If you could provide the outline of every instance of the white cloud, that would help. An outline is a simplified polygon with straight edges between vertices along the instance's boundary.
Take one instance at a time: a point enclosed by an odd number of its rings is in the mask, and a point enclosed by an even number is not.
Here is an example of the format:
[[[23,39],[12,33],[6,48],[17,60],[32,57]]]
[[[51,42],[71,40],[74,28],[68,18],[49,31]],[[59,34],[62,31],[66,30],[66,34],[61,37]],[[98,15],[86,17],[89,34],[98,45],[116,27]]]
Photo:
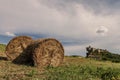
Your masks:
[[[17,36],[13,33],[9,32],[5,32],[6,37],[7,36],[11,36],[12,37]]]
[[[111,16],[97,15],[92,12],[93,11],[88,11],[83,5],[83,4],[72,3],[68,4],[61,10],[60,10],[55,7],[59,7],[57,5],[53,7],[48,6],[37,0],[29,0],[23,1],[25,0],[17,1],[13,0],[13,2],[9,1],[6,5],[6,1],[0,1],[0,5],[1,5],[0,11],[5,14],[1,14],[0,16],[4,17],[3,18],[3,21],[1,25],[1,29],[0,31],[5,31],[3,32],[10,31],[14,33],[22,32],[31,33],[50,33],[58,35],[67,36],[76,38],[81,37],[84,35],[84,37],[94,37],[96,33],[95,32],[96,27],[101,25],[102,24],[106,26],[113,26],[114,24],[116,28],[117,26],[117,21],[115,16]],[[48,3],[50,6],[49,0]],[[111,28],[113,27],[109,27]],[[16,4],[13,4],[14,3]]]
[[[108,31],[108,28],[104,26],[100,26],[96,31],[96,33],[97,33],[104,36],[104,34],[105,36]]]
[[[0,0],[0,32],[10,36],[15,36],[14,32],[15,33],[32,33],[53,34],[71,38],[72,39],[76,40],[80,40],[89,39],[93,41],[93,43],[97,45],[97,47],[102,46],[104,46],[105,43],[108,48],[110,47],[108,46],[112,46],[111,49],[116,45],[109,45],[108,42],[107,38],[108,39],[113,41],[119,38],[120,32],[120,22],[119,24],[120,18],[119,13],[120,13],[119,9],[115,9],[118,10],[113,13],[110,13],[109,7],[108,9],[105,5],[106,4],[102,5],[97,2],[100,6],[102,6],[102,13],[100,12],[101,10],[99,10],[99,14],[96,14],[94,10],[94,9],[98,10],[95,3],[91,3],[90,5],[87,3],[84,4],[79,2],[81,2],[82,1],[75,0],[69,0],[67,3],[67,0],[22,0],[11,0],[13,1],[7,0]],[[103,37],[96,36],[96,33],[104,35],[108,35]],[[120,44],[119,40],[118,42],[117,40],[116,43]],[[104,13],[108,13],[109,11],[109,14],[103,14]],[[105,25],[101,27],[98,27],[102,25]],[[102,3],[104,3],[105,2],[103,0]],[[87,5],[87,9],[85,5],[85,4]],[[100,42],[102,44],[97,44]],[[92,43],[88,43],[88,45],[90,44]],[[80,47],[76,47],[77,49]],[[91,6],[92,4],[92,7],[88,7]],[[112,10],[114,9],[113,7]],[[97,30],[95,29],[98,28]],[[95,1],[97,0],[93,0]]]

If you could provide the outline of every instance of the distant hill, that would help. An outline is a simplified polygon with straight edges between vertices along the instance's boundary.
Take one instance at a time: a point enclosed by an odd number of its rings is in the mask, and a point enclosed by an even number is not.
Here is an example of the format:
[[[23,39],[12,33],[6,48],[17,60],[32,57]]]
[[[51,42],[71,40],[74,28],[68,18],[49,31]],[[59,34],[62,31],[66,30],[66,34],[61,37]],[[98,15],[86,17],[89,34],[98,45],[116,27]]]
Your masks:
[[[5,50],[6,45],[4,44],[0,44],[0,52],[4,52]]]

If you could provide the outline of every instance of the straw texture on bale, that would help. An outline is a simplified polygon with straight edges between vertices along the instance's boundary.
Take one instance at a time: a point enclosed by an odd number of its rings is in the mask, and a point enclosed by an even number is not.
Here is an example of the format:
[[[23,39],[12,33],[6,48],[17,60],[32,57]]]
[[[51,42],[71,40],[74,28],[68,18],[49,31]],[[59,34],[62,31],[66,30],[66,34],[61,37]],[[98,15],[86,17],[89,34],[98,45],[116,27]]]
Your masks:
[[[42,39],[36,40],[30,45],[26,51],[30,51],[28,52],[32,54],[32,58],[34,66],[39,67],[44,67],[51,66],[56,67],[60,65],[63,61],[64,57],[64,50],[62,44],[58,41],[55,39],[50,38],[46,39]]]
[[[10,41],[6,47],[6,52],[5,52],[7,56],[7,59],[12,61],[18,63],[26,62],[28,59],[28,58],[32,57],[27,53],[25,53],[25,51],[29,44],[30,45],[32,41],[32,38],[27,36],[19,36],[17,37],[16,37],[11,40]]]

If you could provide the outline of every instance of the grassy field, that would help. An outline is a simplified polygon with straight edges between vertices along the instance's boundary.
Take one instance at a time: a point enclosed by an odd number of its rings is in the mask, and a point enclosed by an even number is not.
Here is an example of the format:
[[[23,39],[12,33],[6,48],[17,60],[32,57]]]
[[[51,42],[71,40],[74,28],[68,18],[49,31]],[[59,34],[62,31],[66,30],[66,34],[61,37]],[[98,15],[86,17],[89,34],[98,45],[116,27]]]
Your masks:
[[[38,69],[35,67],[34,67],[27,65],[22,65],[14,64],[10,61],[7,61],[1,58],[6,56],[5,55],[4,52],[3,54],[4,49],[2,49],[0,55],[0,80],[120,80],[120,63],[113,63],[108,61],[102,62],[104,61],[98,61],[90,59],[88,59],[81,57],[65,57],[64,60],[63,64],[61,66],[54,68],[50,66],[46,68],[42,69]]]
[[[6,45],[2,44],[0,44],[0,52],[4,52],[5,50]]]

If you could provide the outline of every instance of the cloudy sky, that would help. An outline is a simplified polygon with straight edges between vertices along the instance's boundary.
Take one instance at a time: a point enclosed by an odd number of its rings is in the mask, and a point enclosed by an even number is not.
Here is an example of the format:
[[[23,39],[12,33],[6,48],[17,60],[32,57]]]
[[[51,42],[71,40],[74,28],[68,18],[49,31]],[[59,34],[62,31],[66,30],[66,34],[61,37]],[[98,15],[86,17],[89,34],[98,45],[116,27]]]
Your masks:
[[[120,53],[120,0],[0,0],[0,43],[8,43],[9,39],[13,37],[21,34],[24,35],[28,34],[33,36],[33,37],[37,36],[38,37],[52,37],[56,38],[62,42],[64,46],[66,54],[67,55],[85,55],[85,48],[89,45],[99,48],[107,49],[112,52],[116,53]]]

